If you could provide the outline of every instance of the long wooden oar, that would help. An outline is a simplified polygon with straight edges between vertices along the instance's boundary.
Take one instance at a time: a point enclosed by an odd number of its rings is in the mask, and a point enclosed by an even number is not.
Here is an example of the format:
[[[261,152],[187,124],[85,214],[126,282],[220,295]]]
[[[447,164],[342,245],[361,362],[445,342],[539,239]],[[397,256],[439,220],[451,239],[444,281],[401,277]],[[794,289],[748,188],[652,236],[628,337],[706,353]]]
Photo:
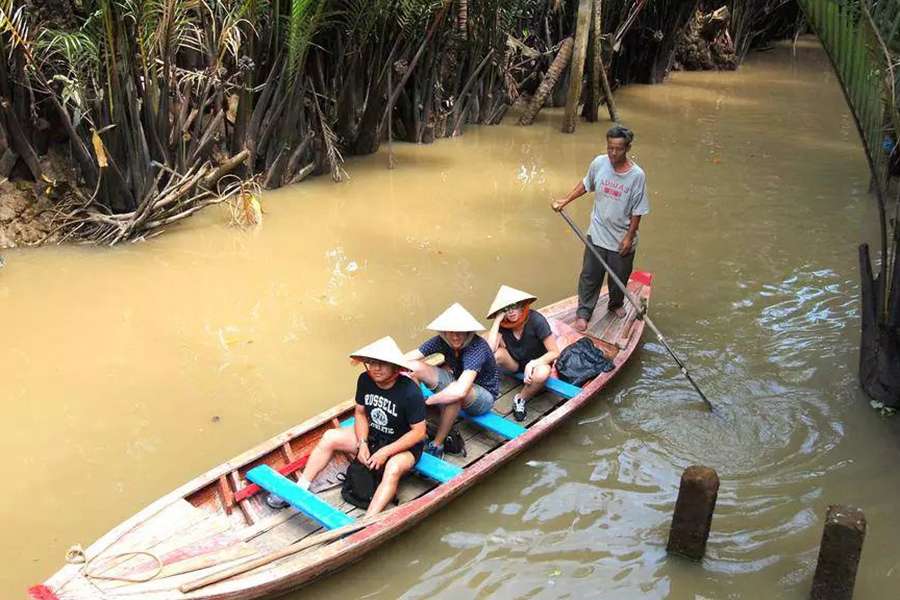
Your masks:
[[[294,544],[260,557],[217,572],[196,580],[182,584],[178,589],[183,593],[187,593],[239,575],[315,546],[333,541],[356,532],[383,519],[398,509],[394,508],[329,531],[309,536]]]
[[[715,408],[691,376],[684,363],[679,359],[662,334],[647,315],[638,301],[627,289],[625,285],[606,263],[591,243],[563,209],[559,209],[559,213],[579,238],[606,270],[610,278],[624,293],[629,302],[633,305],[637,312],[638,318],[643,319],[652,330],[679,367],[681,372],[690,383],[712,413]]]

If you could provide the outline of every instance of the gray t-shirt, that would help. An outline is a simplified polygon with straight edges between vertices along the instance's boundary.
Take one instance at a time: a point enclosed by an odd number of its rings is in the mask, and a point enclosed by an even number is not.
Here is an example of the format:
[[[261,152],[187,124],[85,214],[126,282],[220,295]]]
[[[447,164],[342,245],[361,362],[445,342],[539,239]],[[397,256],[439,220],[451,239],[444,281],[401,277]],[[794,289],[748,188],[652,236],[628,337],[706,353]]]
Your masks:
[[[645,175],[642,169],[632,161],[631,167],[627,172],[619,173],[615,171],[606,155],[600,155],[593,160],[583,181],[586,191],[595,191],[595,198],[588,233],[593,243],[607,250],[618,251],[620,243],[629,229],[631,216],[646,215],[650,211]],[[633,244],[633,249],[637,247],[638,240],[636,234]]]

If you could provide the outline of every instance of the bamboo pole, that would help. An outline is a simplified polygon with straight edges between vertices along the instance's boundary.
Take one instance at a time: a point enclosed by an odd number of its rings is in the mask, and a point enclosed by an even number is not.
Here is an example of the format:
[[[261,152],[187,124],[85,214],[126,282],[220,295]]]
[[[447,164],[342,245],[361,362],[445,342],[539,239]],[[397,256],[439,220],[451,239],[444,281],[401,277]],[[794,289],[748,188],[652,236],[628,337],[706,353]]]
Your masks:
[[[575,132],[578,105],[580,100],[586,51],[589,37],[593,0],[580,0],[577,16],[576,34],[575,38],[572,61],[570,67],[570,74],[564,118],[561,130],[564,133],[571,133]]]
[[[395,508],[333,530],[310,536],[296,543],[261,557],[233,567],[228,568],[196,580],[188,582],[178,587],[182,593],[188,593],[242,574],[266,565],[280,559],[297,553],[312,547],[333,541],[356,532],[383,519],[397,509]]]

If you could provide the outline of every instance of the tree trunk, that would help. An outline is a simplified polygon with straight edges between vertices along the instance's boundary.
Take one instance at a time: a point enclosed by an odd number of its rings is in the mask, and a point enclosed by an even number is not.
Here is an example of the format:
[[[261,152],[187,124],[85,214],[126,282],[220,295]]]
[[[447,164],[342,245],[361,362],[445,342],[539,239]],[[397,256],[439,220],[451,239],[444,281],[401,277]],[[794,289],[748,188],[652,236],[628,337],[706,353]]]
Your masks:
[[[869,397],[890,407],[900,407],[900,299],[898,295],[900,291],[900,263],[894,260],[893,282],[887,314],[882,309],[884,304],[882,296],[884,287],[873,274],[867,243],[858,246],[861,275],[861,331],[859,377],[862,388]],[[900,238],[899,232],[894,238]]]
[[[574,45],[574,52],[571,65],[569,85],[565,113],[561,130],[564,133],[574,133],[576,125],[577,110],[581,94],[583,79],[585,56],[589,37],[592,13],[592,0],[580,0],[578,11],[576,34]]]
[[[547,98],[553,90],[564,72],[571,58],[574,45],[574,40],[570,37],[564,40],[553,62],[548,70],[537,91],[532,98],[519,120],[519,125],[531,125],[535,117],[543,106]]]
[[[602,21],[601,16],[602,0],[593,0],[593,11],[591,23],[591,42],[588,49],[588,57],[591,69],[590,74],[590,84],[587,89],[587,95],[582,114],[588,122],[596,122],[598,118],[598,107],[601,99],[600,78],[600,61],[602,49],[601,39],[602,33]]]

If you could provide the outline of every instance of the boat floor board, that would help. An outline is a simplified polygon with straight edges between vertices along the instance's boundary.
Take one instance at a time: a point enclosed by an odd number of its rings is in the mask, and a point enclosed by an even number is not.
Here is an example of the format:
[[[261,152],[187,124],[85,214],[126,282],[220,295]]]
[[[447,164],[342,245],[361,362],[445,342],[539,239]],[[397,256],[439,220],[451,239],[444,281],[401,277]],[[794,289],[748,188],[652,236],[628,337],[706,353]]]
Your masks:
[[[321,532],[324,528],[301,513],[296,513],[289,519],[252,539],[248,543],[261,552],[266,553],[274,551],[284,547],[315,533]]]
[[[149,559],[145,556],[117,556],[126,553],[138,551],[165,552],[171,550],[173,542],[172,531],[190,532],[191,539],[209,535],[213,530],[223,531],[231,528],[227,523],[223,524],[219,515],[197,509],[185,500],[177,500],[127,533],[95,557],[88,556],[93,562],[92,570],[96,573],[105,574],[120,574]],[[188,542],[183,536],[177,536],[174,543],[184,545]],[[109,561],[102,558],[109,557]]]
[[[597,302],[597,308],[588,325],[587,333],[596,338],[618,348],[620,337],[623,332],[627,332],[636,316],[636,311],[626,299],[626,317],[617,317],[605,309],[608,299],[608,289],[604,284]],[[577,303],[572,303],[568,310],[561,311],[554,316],[557,320],[567,322],[574,322]],[[640,297],[644,287],[644,283],[631,279],[628,284],[628,289],[635,297]]]
[[[417,498],[426,493],[438,485],[438,483],[419,476],[413,475],[402,479],[398,488],[397,498],[400,504],[408,502]]]

